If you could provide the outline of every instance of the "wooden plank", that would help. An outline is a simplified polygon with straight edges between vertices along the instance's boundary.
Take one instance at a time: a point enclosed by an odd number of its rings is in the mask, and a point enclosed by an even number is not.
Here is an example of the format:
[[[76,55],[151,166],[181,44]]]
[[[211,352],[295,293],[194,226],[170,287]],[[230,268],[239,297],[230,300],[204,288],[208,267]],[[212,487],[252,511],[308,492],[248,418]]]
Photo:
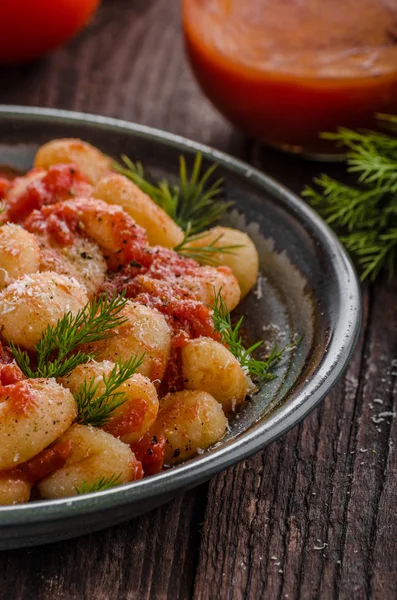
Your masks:
[[[214,479],[211,483],[195,587],[195,600],[208,598],[211,588],[219,599],[261,598],[282,599],[332,598],[329,585],[325,594],[320,596],[324,567],[330,560],[337,571],[338,547],[333,530],[335,522],[331,521],[331,505],[336,496],[341,503],[348,492],[346,485],[351,483],[344,472],[346,463],[349,459],[349,450],[358,389],[358,380],[362,367],[361,352],[365,337],[366,328],[361,341],[344,379],[335,388],[321,406],[300,425],[259,454]],[[225,505],[233,509],[224,510]],[[341,534],[340,527],[336,533]]]
[[[334,389],[321,408],[281,440],[250,460],[221,475],[211,482],[195,589],[195,599],[207,598],[210,590],[215,590],[216,598],[283,598],[304,600],[308,598],[395,598],[397,594],[396,515],[395,392],[396,364],[392,359],[397,353],[396,327],[397,311],[394,299],[397,287],[395,283],[376,288],[370,308],[366,296],[367,317],[359,346],[343,381]],[[224,505],[232,506],[234,510],[224,511]]]
[[[353,597],[397,598],[396,513],[397,494],[395,446],[395,387],[397,372],[393,362],[397,354],[397,341],[396,334],[397,312],[396,301],[397,281],[379,286],[375,289],[370,328],[364,354],[365,366],[356,423],[355,443],[351,449],[355,451],[350,468],[351,483],[350,498],[344,520],[343,561],[340,576],[341,597],[348,598],[349,589],[354,593]]]

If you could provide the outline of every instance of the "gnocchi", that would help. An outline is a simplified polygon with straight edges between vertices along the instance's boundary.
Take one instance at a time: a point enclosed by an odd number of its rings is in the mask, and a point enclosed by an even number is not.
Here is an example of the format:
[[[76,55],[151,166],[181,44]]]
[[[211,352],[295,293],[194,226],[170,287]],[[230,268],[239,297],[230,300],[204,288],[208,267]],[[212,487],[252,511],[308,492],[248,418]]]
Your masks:
[[[135,374],[115,390],[116,393],[124,393],[127,400],[115,410],[104,428],[107,431],[124,442],[131,443],[138,441],[153,424],[157,415],[159,404],[156,389],[149,379],[139,374]],[[74,394],[85,381],[89,382],[93,381],[98,385],[96,397],[103,393],[105,388],[103,377],[108,375],[116,364],[109,361],[95,362],[93,361],[78,367],[60,381]]]
[[[87,304],[88,298],[85,288],[74,279],[52,272],[45,272],[26,275],[11,284],[0,293],[0,324],[2,337],[6,340],[29,350],[33,350],[48,326],[53,325],[67,312],[75,314]]]
[[[90,183],[94,184],[102,178],[112,168],[112,162],[110,158],[106,156],[93,146],[88,143],[78,139],[62,139],[60,140],[53,140],[40,147],[36,155],[34,166],[39,169],[48,169],[52,166],[58,164],[66,164],[70,163],[75,164],[86,177]]]
[[[99,293],[104,283],[106,277],[107,267],[106,262],[101,251],[96,243],[88,239],[76,239],[73,244],[65,247],[51,246],[42,243],[40,249],[40,271],[52,271],[73,278],[79,282],[85,289],[90,300]]]
[[[178,281],[179,285],[193,293],[194,297],[201,302],[213,306],[217,295],[221,294],[226,307],[228,311],[232,311],[239,303],[241,296],[240,288],[237,280],[229,267],[225,266],[221,266],[216,268],[204,266],[194,275],[186,275],[181,277]]]
[[[182,230],[169,215],[128,178],[114,172],[112,160],[90,144],[77,139],[52,140],[38,149],[32,171],[5,184],[0,232],[0,505],[28,502],[33,488],[34,495],[44,499],[61,498],[138,480],[144,475],[158,473],[165,465],[173,466],[217,444],[225,434],[230,414],[241,406],[254,385],[229,348],[219,323],[217,300],[221,297],[226,311],[232,311],[255,284],[258,272],[258,256],[254,244],[245,233],[226,227],[215,227],[188,243]],[[183,245],[192,251],[210,247],[216,264],[200,264],[183,253]],[[232,253],[214,250],[213,246],[236,246]]]
[[[158,312],[144,305],[128,302],[120,314],[126,320],[114,331],[114,335],[108,338],[83,347],[88,353],[94,353],[97,360],[119,361],[124,362],[134,355],[140,356],[144,354],[143,361],[137,372],[147,377],[152,381],[161,381],[163,377],[169,359],[171,347],[171,339],[170,330],[164,317]]]
[[[110,204],[115,204],[120,206],[142,227],[146,230],[150,245],[159,245],[171,248],[181,243],[184,239],[184,235],[181,229],[149,196],[145,194],[132,182],[120,175],[115,174],[104,178],[99,181],[93,191],[93,196],[102,200]]]
[[[116,475],[118,484],[123,484],[141,478],[142,474],[141,468],[129,446],[102,430],[82,425],[74,425],[59,439],[59,443],[72,442],[72,451],[64,466],[38,483],[38,488],[43,498],[61,498],[76,495],[79,489],[93,485],[101,478],[109,478]]]
[[[209,393],[201,391],[185,390],[180,392],[170,393],[162,399],[159,412],[152,431],[158,435],[164,435],[166,439],[165,454],[166,464],[174,464],[190,457],[207,448],[221,439],[226,431],[227,420],[221,406]]]
[[[71,392],[60,385],[53,379],[34,379],[16,383],[2,388],[0,398],[0,472],[15,467],[35,456],[65,432],[77,416],[76,403]]]
[[[244,298],[254,286],[258,277],[259,263],[258,254],[255,245],[246,233],[235,229],[219,226],[209,230],[206,235],[202,235],[197,239],[190,242],[188,247],[199,248],[213,244],[217,247],[236,247],[228,252],[217,252],[213,255],[215,260],[231,269],[237,280],[241,291],[241,298]]]
[[[18,225],[10,223],[0,227],[0,290],[24,275],[35,273],[39,270],[40,262],[40,249],[37,240],[34,236]]]
[[[29,482],[22,477],[17,477],[12,474],[0,474],[0,506],[19,504],[25,503],[29,501],[31,493],[31,486]]]
[[[202,390],[212,395],[222,406],[226,413],[233,411],[244,401],[249,389],[248,379],[238,361],[226,347],[213,339],[201,337],[190,341],[181,349],[182,373],[186,389],[194,390]]]

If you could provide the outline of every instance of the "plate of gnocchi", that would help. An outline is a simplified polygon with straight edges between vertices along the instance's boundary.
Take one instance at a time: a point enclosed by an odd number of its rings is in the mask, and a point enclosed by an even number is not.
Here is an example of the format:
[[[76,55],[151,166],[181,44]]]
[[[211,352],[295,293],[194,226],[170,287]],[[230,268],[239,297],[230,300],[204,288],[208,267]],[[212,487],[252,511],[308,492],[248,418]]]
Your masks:
[[[0,114],[0,549],[27,546],[73,537],[127,520],[155,507],[264,447],[304,418],[326,394],[346,367],[359,331],[361,312],[359,285],[350,262],[335,236],[318,216],[298,198],[264,174],[228,155],[174,135],[118,120],[63,111],[2,106]]]

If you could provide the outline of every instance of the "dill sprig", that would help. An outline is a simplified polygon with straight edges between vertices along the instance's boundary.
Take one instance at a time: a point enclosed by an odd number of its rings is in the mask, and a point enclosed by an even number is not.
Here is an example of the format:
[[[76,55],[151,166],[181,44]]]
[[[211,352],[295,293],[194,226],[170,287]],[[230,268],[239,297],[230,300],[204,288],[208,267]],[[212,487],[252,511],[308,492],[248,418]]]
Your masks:
[[[259,341],[252,345],[247,350],[244,347],[240,329],[244,319],[243,315],[233,327],[231,322],[231,318],[221,294],[221,290],[215,294],[215,299],[213,309],[213,317],[215,329],[221,334],[223,344],[225,344],[240,363],[242,368],[246,370],[253,379],[259,383],[263,384],[278,377],[273,371],[278,365],[287,351],[293,349],[296,344],[292,344],[282,348],[275,345],[265,360],[257,360],[251,354],[262,345],[264,341]]]
[[[162,180],[156,185],[149,182],[145,177],[144,169],[141,162],[134,163],[125,155],[121,156],[122,163],[114,162],[114,169],[135,183],[140,189],[151,197],[185,232],[189,231],[193,235],[209,227],[219,220],[233,203],[223,201],[221,197],[223,182],[223,177],[210,184],[210,179],[218,166],[214,164],[202,174],[202,156],[199,152],[195,158],[191,174],[188,174],[185,157],[180,156],[179,182],[171,186],[167,180]]]
[[[144,357],[144,353],[141,357],[133,356],[127,361],[123,363],[116,363],[108,375],[103,375],[101,379],[94,378],[88,381],[86,379],[80,386],[74,394],[78,410],[77,423],[85,425],[91,425],[95,427],[103,427],[112,416],[114,411],[128,400],[128,394],[124,391],[117,391],[120,386],[134,375],[137,369],[142,363]]]
[[[11,343],[10,346],[15,359],[25,376],[29,378],[39,378],[60,377],[64,376],[81,364],[88,362],[93,356],[79,350],[75,351],[81,344],[88,344],[102,340],[112,336],[112,329],[122,325],[127,319],[119,315],[127,301],[123,294],[119,295],[115,294],[110,298],[104,293],[83,308],[74,315],[70,312],[66,313],[54,326],[48,326],[35,348],[36,355],[34,367],[30,356],[18,347]]]
[[[117,475],[114,474],[106,478],[102,477],[92,484],[88,484],[85,480],[79,488],[75,488],[77,495],[81,495],[91,493],[107,490],[119,484],[121,477],[121,473]]]
[[[188,228],[185,234],[184,240],[178,245],[174,247],[174,250],[182,256],[193,259],[200,263],[215,266],[219,265],[220,262],[217,256],[219,253],[228,254],[234,254],[236,249],[240,248],[242,245],[218,245],[224,235],[221,234],[208,244],[201,246],[191,245],[191,244],[204,238],[207,236],[207,232],[198,233],[193,235],[191,233],[190,228]]]
[[[360,266],[362,280],[368,278],[373,281],[383,272],[392,277],[397,261],[397,136],[370,131],[358,132],[342,128],[335,134],[323,134],[326,138],[335,141],[337,145],[346,148],[347,171],[357,177],[357,186],[347,185],[325,175],[320,176],[314,180],[316,188],[306,187],[302,193],[326,220],[330,224],[339,230],[341,240]],[[381,118],[390,128],[397,127],[397,117],[382,115]]]

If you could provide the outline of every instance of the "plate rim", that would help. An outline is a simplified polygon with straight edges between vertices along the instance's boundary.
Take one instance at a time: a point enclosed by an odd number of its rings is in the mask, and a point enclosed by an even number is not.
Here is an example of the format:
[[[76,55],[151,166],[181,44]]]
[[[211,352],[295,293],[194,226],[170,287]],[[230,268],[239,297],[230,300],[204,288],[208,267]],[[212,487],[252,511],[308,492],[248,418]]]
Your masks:
[[[360,332],[362,313],[360,286],[352,262],[336,236],[316,212],[291,191],[271,177],[245,162],[217,149],[173,133],[123,120],[93,114],[56,109],[15,105],[0,105],[0,118],[50,122],[55,121],[132,133],[151,140],[167,144],[189,153],[201,151],[204,158],[215,161],[226,169],[243,176],[280,200],[294,217],[298,215],[317,232],[332,259],[339,291],[343,290],[350,301],[344,312],[343,322],[350,325],[341,341],[331,339],[326,352],[337,356],[333,363],[326,358],[312,377],[304,383],[297,395],[299,402],[285,404],[272,412],[271,418],[257,423],[234,439],[217,448],[209,454],[196,457],[177,467],[142,480],[101,492],[57,500],[37,501],[19,505],[0,507],[0,528],[56,521],[62,518],[69,519],[91,512],[98,512],[127,505],[133,501],[140,502],[157,495],[174,495],[184,488],[194,487],[220,471],[250,456],[278,438],[303,420],[320,402],[336,383],[346,368],[354,349]],[[339,328],[343,330],[343,324]]]

